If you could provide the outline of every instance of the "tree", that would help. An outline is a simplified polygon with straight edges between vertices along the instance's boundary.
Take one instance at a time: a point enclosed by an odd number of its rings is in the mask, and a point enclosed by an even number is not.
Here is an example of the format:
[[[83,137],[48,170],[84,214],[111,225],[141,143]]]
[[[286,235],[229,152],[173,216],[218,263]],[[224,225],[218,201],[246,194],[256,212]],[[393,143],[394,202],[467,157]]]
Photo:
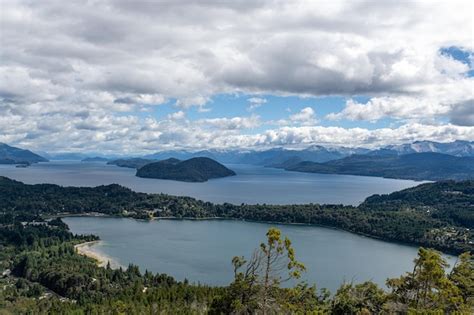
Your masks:
[[[474,307],[474,259],[470,253],[467,252],[460,255],[458,259],[449,276],[449,279],[460,289],[465,303],[469,304]]]
[[[259,248],[255,250],[250,260],[246,261],[244,257],[234,257],[232,261],[234,268],[234,281],[229,288],[229,295],[227,298],[227,307],[238,312],[253,312],[259,309],[264,314],[278,311],[285,303],[282,301],[285,294],[284,290],[280,289],[281,284],[292,279],[299,279],[303,271],[305,271],[305,266],[296,260],[295,253],[290,240],[281,236],[281,231],[275,228],[270,228],[266,234],[268,240],[264,243],[261,243]],[[307,296],[310,291],[306,286],[301,286],[299,292]],[[292,294],[295,300],[298,295],[295,290]]]
[[[450,311],[461,311],[465,307],[460,289],[446,276],[445,269],[449,266],[439,252],[430,249],[420,248],[415,263],[414,270],[399,278],[391,279],[387,280],[387,286],[392,289],[390,308],[395,311],[422,310],[435,310],[447,312]]]
[[[377,314],[381,313],[383,305],[387,299],[387,294],[373,282],[368,281],[361,284],[354,285],[351,283],[342,284],[340,288],[337,291],[332,301],[331,306],[332,313],[337,314]]]

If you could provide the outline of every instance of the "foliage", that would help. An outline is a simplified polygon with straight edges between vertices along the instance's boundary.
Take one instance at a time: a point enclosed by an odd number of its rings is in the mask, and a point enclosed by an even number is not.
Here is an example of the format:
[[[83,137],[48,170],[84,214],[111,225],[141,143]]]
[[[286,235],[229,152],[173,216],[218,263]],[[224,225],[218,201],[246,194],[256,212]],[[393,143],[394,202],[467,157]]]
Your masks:
[[[13,274],[0,278],[0,314],[156,314],[324,314],[352,314],[426,312],[465,313],[472,311],[473,266],[472,257],[467,253],[462,255],[450,274],[446,273],[447,264],[436,251],[421,248],[412,272],[397,279],[387,280],[392,292],[386,292],[373,283],[343,284],[332,298],[326,289],[318,294],[315,287],[302,283],[294,283],[305,268],[298,261],[290,240],[282,237],[278,229],[270,229],[267,234],[267,240],[258,247],[253,256],[247,261],[242,257],[235,257],[232,261],[235,272],[234,281],[227,287],[212,287],[179,282],[164,274],[142,273],[137,266],[131,265],[124,269],[99,268],[94,260],[77,254],[73,245],[98,238],[91,236],[72,235],[65,224],[59,218],[38,224],[32,221],[0,226],[0,270],[11,270]],[[284,283],[289,285],[282,288]]]
[[[367,154],[361,155],[355,154],[341,159],[333,160],[322,163],[307,161],[289,165],[285,169],[291,171],[331,174],[343,174],[369,176],[418,180],[463,180],[474,179],[474,157],[461,157],[445,154],[429,152],[423,152],[414,154],[396,155],[391,154],[385,155],[375,155]]]
[[[414,260],[415,265],[413,271],[399,278],[389,279],[387,282],[388,287],[392,289],[391,297],[397,310],[408,311],[408,310],[421,311],[426,309],[453,312],[458,312],[467,311],[466,304],[467,300],[462,295],[462,288],[456,285],[446,273],[447,263],[437,251],[420,248],[418,253],[418,257]]]
[[[27,185],[0,176],[0,224],[10,224],[15,221],[42,221],[45,216],[98,213],[119,216],[127,216],[139,219],[154,217],[192,218],[223,218],[270,222],[312,224],[329,226],[386,240],[411,243],[455,253],[473,250],[473,246],[474,181],[454,182],[444,182],[425,184],[388,195],[373,195],[358,207],[335,205],[306,204],[298,205],[251,205],[215,204],[188,197],[180,197],[163,194],[152,194],[138,193],[118,185],[99,186],[94,188],[84,187],[63,187],[49,184]]]
[[[235,172],[229,169],[216,161],[206,157],[197,157],[182,161],[172,158],[147,164],[141,167],[137,171],[136,176],[140,177],[151,178],[168,179],[191,182],[204,182],[210,179],[236,175]]]

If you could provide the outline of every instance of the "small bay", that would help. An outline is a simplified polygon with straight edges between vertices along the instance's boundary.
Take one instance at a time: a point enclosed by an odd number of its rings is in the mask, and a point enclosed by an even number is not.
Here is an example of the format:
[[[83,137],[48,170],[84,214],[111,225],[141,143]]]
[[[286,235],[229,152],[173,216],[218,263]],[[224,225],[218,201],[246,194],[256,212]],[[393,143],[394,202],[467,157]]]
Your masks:
[[[67,217],[63,219],[75,234],[97,234],[103,240],[92,248],[97,252],[113,259],[117,263],[125,267],[131,263],[138,265],[143,272],[147,270],[171,275],[177,279],[214,285],[227,285],[232,279],[231,257],[243,255],[249,257],[254,249],[264,240],[266,231],[273,226],[281,229],[283,234],[291,239],[296,251],[297,258],[305,264],[308,270],[302,279],[311,284],[317,283],[318,288],[329,288],[333,293],[343,281],[357,283],[370,280],[383,286],[388,277],[397,277],[413,268],[413,261],[417,253],[417,247],[385,242],[338,230],[318,226],[284,225],[225,220],[157,220],[149,222],[123,218],[97,217]],[[452,266],[455,260],[454,256],[446,256]]]

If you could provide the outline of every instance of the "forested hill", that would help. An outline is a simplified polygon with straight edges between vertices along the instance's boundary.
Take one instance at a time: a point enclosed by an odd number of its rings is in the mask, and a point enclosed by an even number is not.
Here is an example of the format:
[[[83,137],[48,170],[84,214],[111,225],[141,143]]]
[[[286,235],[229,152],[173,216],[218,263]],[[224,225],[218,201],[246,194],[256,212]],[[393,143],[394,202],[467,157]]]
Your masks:
[[[474,180],[459,182],[447,181],[425,184],[399,191],[386,195],[374,195],[367,198],[358,208],[364,210],[404,211],[416,211],[428,213],[434,218],[437,218],[470,228],[474,228]]]
[[[322,163],[308,162],[310,161],[302,162],[288,166],[284,169],[291,171],[332,174],[340,174],[370,176],[404,179],[421,180],[459,180],[474,179],[474,157],[458,157],[450,155],[438,153],[427,152],[425,153],[420,153],[401,155],[354,155],[341,159]]]
[[[216,204],[200,201],[190,197],[179,197],[162,194],[152,194],[138,193],[116,184],[92,188],[64,187],[48,184],[28,185],[0,176],[0,224],[10,224],[21,219],[28,220],[40,220],[46,215],[82,214],[95,212],[109,215],[124,216],[142,219],[164,217],[187,218],[222,218],[291,223],[325,225],[390,241],[395,241],[421,245],[455,253],[473,249],[473,238],[472,219],[474,196],[472,192],[473,181],[424,184],[401,192],[398,199],[396,194],[370,197],[359,207],[336,205],[303,204],[299,205],[248,205]],[[434,206],[432,200],[443,206]],[[405,201],[403,194],[407,196]]]
[[[235,175],[236,173],[216,161],[206,157],[197,157],[182,161],[172,158],[144,165],[137,170],[136,176],[140,177],[162,179],[166,179],[191,182],[204,182],[210,179],[231,176]]]

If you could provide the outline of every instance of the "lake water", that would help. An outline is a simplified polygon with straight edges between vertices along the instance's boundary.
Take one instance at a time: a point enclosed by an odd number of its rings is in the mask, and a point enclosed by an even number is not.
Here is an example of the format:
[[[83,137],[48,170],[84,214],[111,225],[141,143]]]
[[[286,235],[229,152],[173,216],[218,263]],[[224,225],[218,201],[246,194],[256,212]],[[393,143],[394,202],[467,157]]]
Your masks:
[[[49,183],[67,186],[95,186],[116,183],[140,192],[153,193],[161,192],[174,195],[189,196],[208,201],[220,203],[227,202],[237,204],[245,203],[250,204],[262,203],[273,204],[330,203],[339,204],[350,204],[357,205],[370,195],[388,193],[421,184],[420,182],[372,177],[344,175],[317,174],[283,171],[285,170],[249,165],[226,165],[236,172],[237,176],[215,179],[202,183],[190,183],[167,180],[149,179],[135,177],[135,169],[123,168],[103,163],[83,163],[76,161],[50,161],[52,162],[34,164],[27,168],[17,168],[13,165],[0,165],[0,175],[24,182],[28,184]]]
[[[98,252],[112,258],[123,267],[133,263],[139,266],[142,271],[148,270],[171,275],[180,281],[186,278],[191,281],[215,285],[227,285],[232,279],[231,257],[243,255],[248,257],[252,252],[265,238],[265,234],[269,227],[276,226],[291,239],[295,249],[297,258],[308,267],[303,279],[312,284],[316,283],[318,288],[327,287],[333,292],[344,281],[360,282],[371,280],[383,286],[387,277],[397,277],[413,268],[413,260],[418,252],[416,247],[384,242],[338,230],[313,226],[285,225],[272,225],[260,223],[221,220],[201,221],[177,220],[162,220],[148,222],[122,218],[90,217],[68,217],[63,219],[75,234],[98,234],[103,241],[92,248]],[[452,266],[455,257],[447,256]]]

